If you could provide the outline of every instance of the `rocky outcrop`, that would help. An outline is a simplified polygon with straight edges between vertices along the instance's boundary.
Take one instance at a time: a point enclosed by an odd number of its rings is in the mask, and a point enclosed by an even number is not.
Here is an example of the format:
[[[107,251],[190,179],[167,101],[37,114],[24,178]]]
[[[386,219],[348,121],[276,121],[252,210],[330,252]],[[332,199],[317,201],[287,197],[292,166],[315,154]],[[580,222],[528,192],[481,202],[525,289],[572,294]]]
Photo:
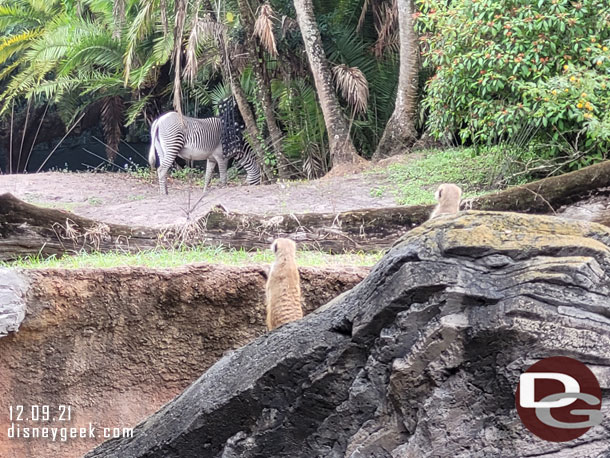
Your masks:
[[[124,268],[106,269],[82,269],[0,270],[0,310],[13,304],[17,312],[27,314],[18,330],[0,339],[0,397],[2,404],[0,419],[0,457],[47,457],[76,458],[103,441],[103,428],[133,427],[186,388],[227,351],[241,346],[265,333],[264,287],[266,279],[266,266],[231,267],[216,265],[194,265],[173,269]],[[369,268],[303,268],[301,274],[306,312],[310,312],[356,284],[368,274]],[[94,428],[95,437],[58,440],[8,437],[11,423],[22,429],[37,427]],[[30,410],[48,406],[53,417],[60,417],[60,406],[70,406],[71,415],[62,422],[34,421]],[[9,420],[9,407],[24,406],[23,422]],[[7,322],[0,315],[0,324]]]
[[[25,278],[12,270],[0,268],[0,337],[7,335],[11,331],[16,331],[25,317],[25,311],[26,307],[24,298],[27,287],[27,282]]]
[[[179,396],[137,427],[132,438],[110,440],[89,453],[86,457],[165,457],[352,457],[485,457],[494,456],[605,457],[610,451],[610,232],[600,225],[543,217],[509,214],[468,212],[458,217],[442,217],[413,230],[397,243],[361,284],[300,321],[285,325],[221,359]],[[520,373],[538,359],[559,355],[571,356],[585,363],[595,372],[604,392],[603,423],[570,443],[544,442],[526,430],[516,414],[514,394]]]

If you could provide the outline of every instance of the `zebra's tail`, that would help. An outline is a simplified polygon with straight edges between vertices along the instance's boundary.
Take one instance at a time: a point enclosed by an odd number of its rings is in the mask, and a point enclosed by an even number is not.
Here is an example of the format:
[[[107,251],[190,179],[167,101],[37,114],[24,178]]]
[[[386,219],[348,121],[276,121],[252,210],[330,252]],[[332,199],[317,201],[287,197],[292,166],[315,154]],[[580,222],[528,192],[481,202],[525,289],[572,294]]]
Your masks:
[[[151,144],[148,157],[148,160],[151,168],[159,168],[160,162],[159,155],[155,148],[155,143],[157,139],[158,133],[158,129],[157,120],[154,120],[151,126]]]

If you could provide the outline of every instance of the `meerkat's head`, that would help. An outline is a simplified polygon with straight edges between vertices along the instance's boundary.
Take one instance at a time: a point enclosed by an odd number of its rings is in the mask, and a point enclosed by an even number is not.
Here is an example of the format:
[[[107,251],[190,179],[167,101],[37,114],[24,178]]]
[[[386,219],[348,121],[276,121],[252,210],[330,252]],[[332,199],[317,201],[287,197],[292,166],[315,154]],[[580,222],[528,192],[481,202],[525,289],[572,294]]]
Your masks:
[[[271,246],[271,250],[275,253],[276,257],[282,255],[284,256],[289,255],[294,256],[296,252],[296,246],[295,242],[289,239],[283,238],[278,238],[273,242]]]
[[[460,201],[462,192],[461,188],[454,184],[449,183],[445,183],[440,185],[437,189],[435,196],[439,203],[443,202],[452,201]]]

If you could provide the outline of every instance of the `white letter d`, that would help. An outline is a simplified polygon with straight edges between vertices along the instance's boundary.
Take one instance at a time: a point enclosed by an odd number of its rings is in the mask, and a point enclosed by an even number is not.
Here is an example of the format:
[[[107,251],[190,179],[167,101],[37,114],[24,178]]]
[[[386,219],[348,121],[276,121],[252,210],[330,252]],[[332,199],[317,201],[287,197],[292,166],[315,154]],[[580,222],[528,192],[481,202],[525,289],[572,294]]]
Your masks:
[[[577,398],[569,397],[550,402],[535,401],[535,379],[550,379],[559,381],[563,384],[565,393],[580,393],[580,387],[578,381],[572,377],[568,375],[560,373],[540,372],[532,372],[530,373],[525,373],[520,376],[520,405],[525,408],[555,408],[567,406],[574,402]]]

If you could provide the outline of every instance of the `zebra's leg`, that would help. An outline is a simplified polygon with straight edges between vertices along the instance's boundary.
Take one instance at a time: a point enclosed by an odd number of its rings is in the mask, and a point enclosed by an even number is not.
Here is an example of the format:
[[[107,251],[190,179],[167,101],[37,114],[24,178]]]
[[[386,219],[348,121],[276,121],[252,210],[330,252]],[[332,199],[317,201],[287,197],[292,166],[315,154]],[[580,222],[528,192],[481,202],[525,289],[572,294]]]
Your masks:
[[[216,160],[212,157],[211,157],[207,159],[206,170],[206,172],[204,184],[204,193],[205,193],[210,182],[216,165]]]
[[[168,195],[167,180],[167,175],[170,167],[166,167],[162,164],[161,163],[158,169],[158,175],[160,190],[160,195]]]
[[[220,177],[221,185],[223,187],[227,185],[227,177],[228,159],[221,159],[223,160],[218,160],[218,164]]]

